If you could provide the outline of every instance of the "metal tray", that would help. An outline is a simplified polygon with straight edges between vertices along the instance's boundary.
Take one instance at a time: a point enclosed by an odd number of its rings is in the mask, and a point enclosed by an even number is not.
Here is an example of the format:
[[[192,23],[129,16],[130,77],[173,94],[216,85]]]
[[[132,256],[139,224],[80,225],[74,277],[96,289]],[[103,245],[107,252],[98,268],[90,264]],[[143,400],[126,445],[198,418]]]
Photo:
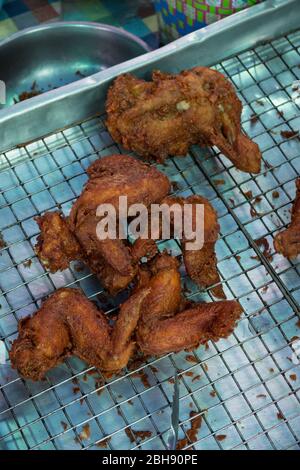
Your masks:
[[[217,151],[193,147],[187,158],[168,159],[166,166],[160,167],[178,185],[178,194],[200,193],[209,199],[218,212],[221,234],[217,247],[218,266],[227,298],[238,298],[246,312],[230,338],[199,348],[192,353],[170,354],[162,358],[153,358],[120,376],[105,380],[100,374],[90,375],[86,365],[74,357],[48,373],[46,381],[36,383],[22,380],[9,364],[0,367],[0,449],[101,449],[104,442],[108,449],[165,449],[168,439],[174,368],[180,372],[180,439],[190,426],[190,411],[194,410],[203,417],[197,443],[188,442],[187,448],[204,449],[300,449],[300,366],[293,349],[295,337],[299,335],[300,259],[291,262],[273,252],[273,235],[290,221],[289,210],[295,193],[294,180],[300,169],[300,143],[298,139],[284,139],[279,131],[299,129],[299,97],[294,85],[300,78],[300,31],[295,31],[300,15],[296,1],[267,1],[235,18],[226,20],[182,39],[172,45],[99,74],[71,85],[20,104],[1,114],[2,147],[16,147],[0,155],[0,229],[7,245],[0,252],[0,337],[9,349],[11,340],[16,336],[18,319],[36,310],[42,298],[61,286],[80,286],[87,296],[97,301],[107,311],[113,311],[119,302],[105,297],[97,280],[88,270],[78,271],[74,265],[62,273],[53,274],[46,273],[32,250],[39,230],[33,218],[42,211],[55,209],[59,205],[66,214],[86,181],[85,170],[90,163],[101,156],[124,150],[112,141],[104,126],[105,116],[90,117],[103,105],[106,87],[115,74],[134,69],[142,76],[154,67],[173,70],[215,62],[214,66],[232,80],[244,105],[242,120],[244,129],[259,144],[263,154],[263,172],[254,176],[237,171],[225,157]],[[201,291],[182,275],[193,299],[212,300],[208,291]],[[265,255],[255,241],[264,236],[270,244],[270,256]],[[128,436],[128,429],[152,432],[145,440]],[[174,241],[159,244],[178,253],[180,247]],[[91,430],[89,439],[79,439],[86,424]],[[56,130],[70,122],[72,109],[74,120],[82,120],[62,130]],[[259,203],[247,199],[248,190],[261,199]],[[20,147],[15,145],[33,138],[38,139]],[[260,117],[256,123],[251,122],[252,112]],[[251,206],[258,212],[255,217],[250,212]],[[274,190],[279,192],[280,198],[274,198]],[[257,45],[257,38],[265,41]]]
[[[5,82],[7,89],[6,106],[11,106],[22,92],[30,92],[32,88],[41,93],[48,91],[79,80],[83,76],[89,76],[115,65],[150,51],[150,47],[142,40],[124,30],[108,25],[90,22],[56,22],[48,24],[44,24],[18,32],[0,43],[1,80]]]

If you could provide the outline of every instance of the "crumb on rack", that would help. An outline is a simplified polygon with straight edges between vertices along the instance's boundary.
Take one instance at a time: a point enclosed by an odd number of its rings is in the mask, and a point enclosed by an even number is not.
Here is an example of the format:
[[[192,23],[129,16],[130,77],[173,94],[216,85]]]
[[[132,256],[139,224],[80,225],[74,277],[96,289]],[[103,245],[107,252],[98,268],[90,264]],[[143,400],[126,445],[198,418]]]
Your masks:
[[[136,441],[142,441],[152,436],[152,432],[150,431],[134,431],[131,427],[127,427],[125,430],[125,432],[131,443],[133,443]]]
[[[202,422],[202,417],[197,412],[192,410],[190,413],[190,417],[191,419],[190,423],[191,425],[190,429],[186,431],[186,438],[180,439],[177,443],[176,450],[181,450],[191,443],[193,443],[197,441],[197,434],[201,426]]]
[[[283,138],[289,139],[298,138],[299,140],[299,131],[293,130],[289,131],[287,130],[283,131],[285,130],[281,131],[280,132],[280,133]]]
[[[194,363],[198,363],[198,360],[192,355],[190,354],[185,356],[186,361]]]
[[[26,268],[30,268],[32,264],[32,260],[30,259],[26,260],[28,261],[23,262],[23,266]]]
[[[221,185],[223,185],[225,184],[225,180],[223,179],[216,179],[212,181],[218,186]]]
[[[273,260],[273,256],[271,255],[271,251],[268,240],[264,237],[262,237],[256,240],[255,241],[256,245],[263,248],[262,254],[269,260],[271,261]]]
[[[250,121],[251,125],[254,125],[258,120],[258,116],[254,113],[252,113],[250,117]]]
[[[66,431],[68,427],[68,424],[66,422],[62,421],[61,420],[61,425],[64,431]]]
[[[111,441],[111,437],[107,437],[96,444],[96,447],[101,448],[107,448],[110,441]]]

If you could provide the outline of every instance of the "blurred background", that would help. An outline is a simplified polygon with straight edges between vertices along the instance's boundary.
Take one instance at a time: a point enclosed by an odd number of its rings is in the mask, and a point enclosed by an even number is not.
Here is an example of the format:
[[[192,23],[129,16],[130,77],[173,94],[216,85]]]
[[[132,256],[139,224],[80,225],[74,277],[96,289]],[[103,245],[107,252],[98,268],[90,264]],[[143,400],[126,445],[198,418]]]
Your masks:
[[[249,6],[259,3],[262,0],[66,0],[62,1],[42,0],[0,0],[0,39],[6,37],[19,30],[42,23],[61,20],[74,21],[91,21],[110,24],[121,27],[143,39],[153,48],[157,47],[192,31],[198,29]]]

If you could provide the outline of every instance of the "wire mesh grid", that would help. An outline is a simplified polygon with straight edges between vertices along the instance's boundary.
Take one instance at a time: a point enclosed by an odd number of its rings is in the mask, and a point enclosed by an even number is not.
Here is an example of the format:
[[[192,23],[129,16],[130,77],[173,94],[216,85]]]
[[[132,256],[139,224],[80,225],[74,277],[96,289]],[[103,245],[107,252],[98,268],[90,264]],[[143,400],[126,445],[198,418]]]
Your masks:
[[[300,142],[296,135],[288,139],[283,131],[299,129],[300,32],[296,32],[223,61],[215,67],[229,77],[236,87],[244,104],[242,120],[244,129],[259,145],[263,153],[263,172],[255,176],[237,171],[217,149],[205,150],[194,147],[186,158],[170,158],[161,168],[174,183],[174,192],[183,195],[198,193],[208,198],[218,212],[221,233],[217,246],[218,266],[227,298],[238,298],[245,312],[230,338],[193,351],[146,359],[117,377],[106,378],[97,370],[72,357],[48,373],[45,380],[37,383],[21,379],[8,362],[0,367],[0,449],[165,449],[169,431],[174,369],[180,370],[180,439],[186,437],[186,448],[201,449],[299,449],[300,435],[300,369],[293,346],[300,335],[299,307],[300,293],[300,259],[291,262],[273,252],[273,235],[290,221],[290,209],[295,193],[294,181],[300,170]],[[74,263],[64,272],[53,274],[46,272],[35,255],[34,246],[38,232],[34,216],[59,207],[66,215],[87,179],[85,170],[96,158],[125,151],[114,143],[105,128],[103,115],[0,155],[0,228],[5,245],[0,251],[0,335],[8,350],[17,333],[17,320],[36,311],[42,298],[62,286],[78,286],[107,312],[114,312],[121,298],[109,299],[102,290],[97,279],[85,268]],[[212,301],[209,290],[200,290],[181,272],[190,299]],[[191,442],[186,432],[191,426],[191,411],[201,415],[202,423],[195,442]],[[176,241],[160,242],[160,249],[169,248],[175,255],[181,253]],[[261,247],[261,238],[268,241]]]

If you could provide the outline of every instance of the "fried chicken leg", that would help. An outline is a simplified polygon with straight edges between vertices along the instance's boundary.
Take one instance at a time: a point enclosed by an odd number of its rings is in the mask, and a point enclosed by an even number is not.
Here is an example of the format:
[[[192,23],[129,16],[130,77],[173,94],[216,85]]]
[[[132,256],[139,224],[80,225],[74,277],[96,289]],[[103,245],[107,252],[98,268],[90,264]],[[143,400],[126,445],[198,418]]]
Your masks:
[[[274,242],[274,247],[276,251],[286,257],[291,259],[295,257],[300,254],[300,177],[298,177],[296,181],[296,195],[292,210],[291,218],[291,222],[288,228],[282,232],[276,235]]]
[[[160,161],[171,155],[186,155],[191,145],[196,144],[200,145],[217,146],[232,162],[239,169],[246,172],[255,173],[260,172],[261,156],[258,146],[243,133],[240,122],[242,106],[231,84],[220,72],[204,67],[197,67],[175,75],[162,73],[157,71],[152,74],[152,82],[147,82],[128,74],[122,75],[117,78],[109,90],[106,104],[107,117],[107,127],[114,140],[129,149],[146,158],[154,158]]]

